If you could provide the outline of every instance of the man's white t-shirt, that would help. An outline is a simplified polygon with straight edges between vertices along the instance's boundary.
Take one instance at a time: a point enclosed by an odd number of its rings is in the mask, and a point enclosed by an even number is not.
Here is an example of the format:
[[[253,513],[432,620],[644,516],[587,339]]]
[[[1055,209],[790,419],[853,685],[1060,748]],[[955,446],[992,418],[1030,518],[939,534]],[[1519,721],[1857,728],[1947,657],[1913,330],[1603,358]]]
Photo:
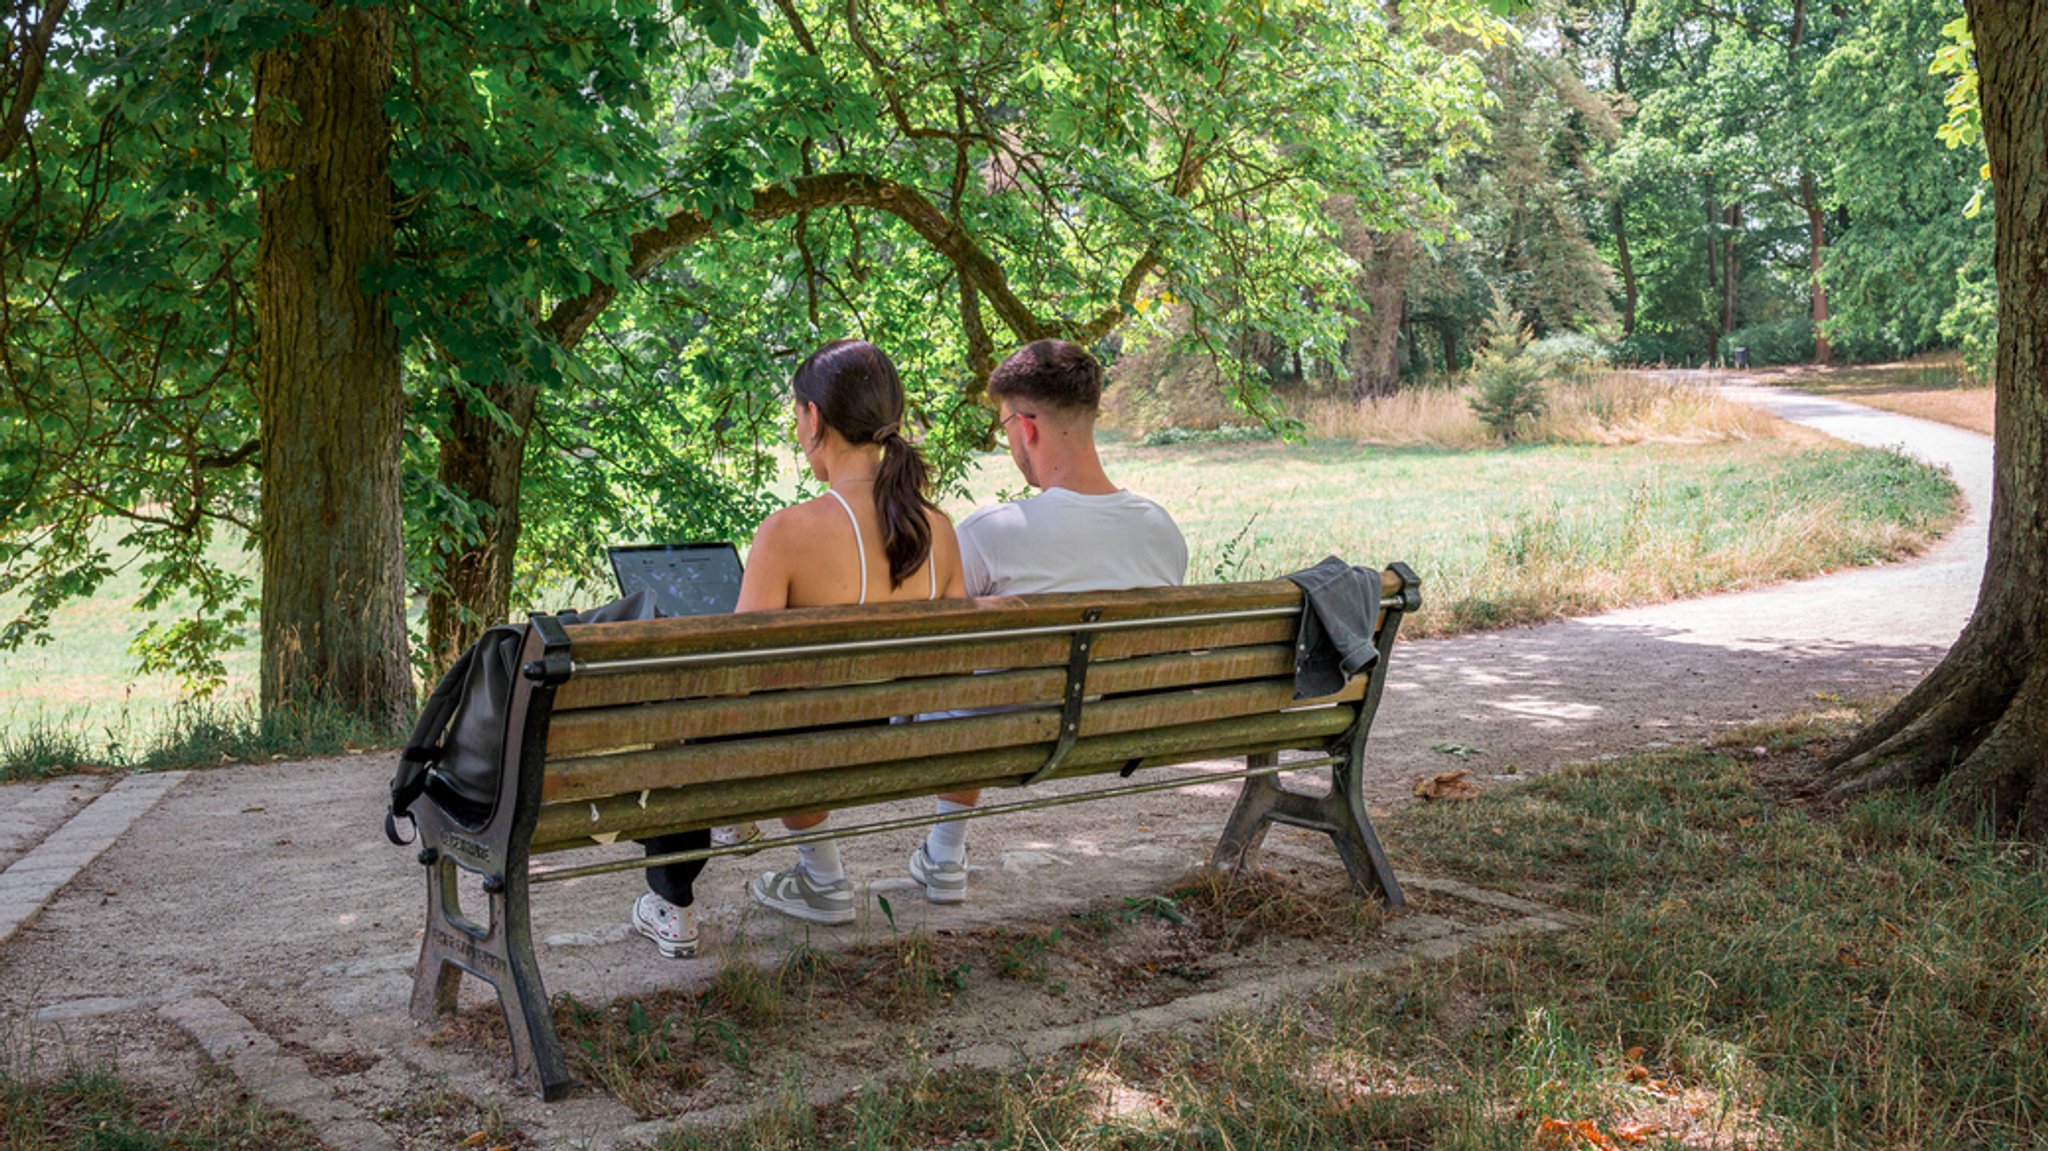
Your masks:
[[[956,525],[969,596],[1101,591],[1179,585],[1184,582],[1188,559],[1187,544],[1168,513],[1153,501],[1127,491],[1096,495],[1052,487],[1034,497],[978,509]]]

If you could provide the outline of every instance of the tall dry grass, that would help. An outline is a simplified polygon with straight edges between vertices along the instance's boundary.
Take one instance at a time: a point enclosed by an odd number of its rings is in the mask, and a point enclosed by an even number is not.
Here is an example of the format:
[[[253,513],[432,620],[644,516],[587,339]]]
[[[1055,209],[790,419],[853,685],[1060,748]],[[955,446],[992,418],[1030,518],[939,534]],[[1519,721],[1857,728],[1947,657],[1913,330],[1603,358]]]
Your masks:
[[[1785,424],[1755,408],[1724,399],[1707,388],[1637,372],[1581,370],[1549,381],[1549,405],[1520,441],[1533,443],[1615,445],[1654,442],[1699,443],[1783,437]],[[1470,410],[1471,386],[1406,388],[1387,397],[1355,401],[1331,398],[1298,399],[1288,403],[1289,414],[1300,420],[1308,437],[1393,446],[1429,446],[1457,450],[1480,449],[1500,442]]]

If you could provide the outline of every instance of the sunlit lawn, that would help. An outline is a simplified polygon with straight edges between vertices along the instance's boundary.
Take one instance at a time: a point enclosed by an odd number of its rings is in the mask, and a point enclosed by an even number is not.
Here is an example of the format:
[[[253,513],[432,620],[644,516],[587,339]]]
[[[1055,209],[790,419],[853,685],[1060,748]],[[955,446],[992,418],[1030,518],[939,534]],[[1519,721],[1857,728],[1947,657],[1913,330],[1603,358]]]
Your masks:
[[[1371,566],[1406,561],[1425,579],[1425,609],[1408,625],[1424,635],[1537,620],[1811,575],[1844,565],[1883,562],[1922,545],[1952,514],[1952,488],[1932,470],[1887,453],[1761,440],[1715,444],[1563,445],[1469,452],[1324,443],[1108,448],[1104,462],[1118,483],[1156,499],[1173,513],[1190,541],[1190,581],[1271,578],[1332,555]],[[976,495],[1016,481],[1006,457],[990,457],[978,477]]]

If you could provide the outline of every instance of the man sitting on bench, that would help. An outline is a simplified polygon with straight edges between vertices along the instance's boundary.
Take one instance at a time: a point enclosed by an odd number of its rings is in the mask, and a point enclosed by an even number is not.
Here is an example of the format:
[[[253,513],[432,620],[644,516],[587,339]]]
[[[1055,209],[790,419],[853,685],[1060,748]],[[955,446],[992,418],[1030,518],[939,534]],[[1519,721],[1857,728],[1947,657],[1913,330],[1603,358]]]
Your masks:
[[[1094,439],[1102,386],[1102,367],[1086,349],[1061,339],[1028,343],[993,372],[987,389],[998,405],[999,433],[1027,484],[1041,490],[1036,497],[981,508],[956,526],[968,595],[979,596],[1120,590],[1183,584],[1189,555],[1185,541],[1169,514],[1155,502],[1120,488],[1106,476]],[[965,820],[953,819],[933,825],[908,862],[911,875],[923,885],[931,903],[961,903],[966,895]],[[979,792],[941,794],[937,801],[938,815],[953,815],[975,806]]]

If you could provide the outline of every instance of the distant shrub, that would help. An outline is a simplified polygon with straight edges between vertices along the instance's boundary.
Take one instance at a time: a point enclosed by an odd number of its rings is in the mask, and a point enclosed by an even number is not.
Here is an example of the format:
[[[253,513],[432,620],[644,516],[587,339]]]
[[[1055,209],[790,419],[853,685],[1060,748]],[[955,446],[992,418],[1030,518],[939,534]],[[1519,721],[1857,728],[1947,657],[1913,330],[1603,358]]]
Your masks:
[[[1940,321],[1940,333],[1961,350],[1964,364],[1969,374],[1982,383],[1989,383],[1994,379],[1998,322],[1998,299],[1996,285],[1988,269],[1977,261],[1959,270],[1955,302]]]
[[[1692,366],[1704,358],[1705,347],[1688,337],[1670,333],[1658,333],[1639,330],[1615,343],[1608,351],[1613,363],[1634,366]]]
[[[1523,354],[1548,369],[1559,370],[1602,365],[1608,362],[1610,350],[1593,337],[1584,333],[1566,331],[1554,334],[1530,343]]]
[[[1734,364],[1737,348],[1748,348],[1749,363],[1753,366],[1806,363],[1813,359],[1815,345],[1811,320],[1803,316],[1794,316],[1768,322],[1748,325],[1737,329],[1723,338],[1720,345],[1721,359],[1727,363]]]

